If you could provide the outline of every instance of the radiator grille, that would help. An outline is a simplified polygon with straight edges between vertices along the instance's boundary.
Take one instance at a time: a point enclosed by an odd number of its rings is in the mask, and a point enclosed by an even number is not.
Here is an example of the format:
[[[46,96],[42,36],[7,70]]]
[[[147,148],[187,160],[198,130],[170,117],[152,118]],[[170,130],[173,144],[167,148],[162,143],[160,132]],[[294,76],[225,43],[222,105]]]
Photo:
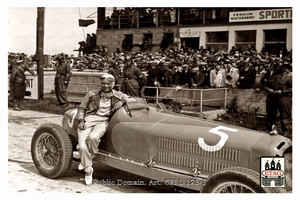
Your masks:
[[[191,168],[195,166],[197,162],[197,159],[195,158],[190,157],[176,154],[173,154],[165,152],[158,152],[158,154],[157,161],[160,162],[174,165]]]
[[[234,165],[233,165],[222,163],[211,161],[204,160],[204,162],[203,160],[202,170],[211,172],[215,172],[220,170],[224,168],[230,167],[234,167]]]
[[[160,163],[166,163],[171,165],[182,166],[180,167],[194,168],[197,164],[197,159],[192,157],[175,154],[170,153],[166,152],[158,152],[157,161]],[[230,165],[230,164],[216,162],[207,160],[203,160],[203,162],[199,163],[198,164],[201,169],[200,170],[202,171],[215,172],[220,170],[224,168],[230,167],[234,167],[234,165]]]
[[[241,158],[241,151],[227,148],[222,148],[221,150],[213,152],[209,152],[204,150],[200,147],[198,143],[195,143],[182,141],[171,139],[163,138],[159,138],[158,141],[158,146],[160,149],[164,149],[169,150],[180,152],[191,154],[198,155],[220,159],[228,160],[229,161],[240,162]]]

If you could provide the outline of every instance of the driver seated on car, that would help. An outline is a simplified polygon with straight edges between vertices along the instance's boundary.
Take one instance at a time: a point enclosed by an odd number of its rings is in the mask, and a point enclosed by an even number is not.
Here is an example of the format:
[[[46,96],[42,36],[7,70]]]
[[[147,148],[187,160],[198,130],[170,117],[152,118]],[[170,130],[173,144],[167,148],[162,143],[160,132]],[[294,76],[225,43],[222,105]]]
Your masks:
[[[79,152],[80,158],[80,163],[78,167],[79,170],[85,170],[85,181],[86,185],[90,185],[92,182],[92,173],[93,175],[92,161],[95,153],[97,153],[101,138],[105,134],[108,124],[108,122],[113,113],[121,107],[123,103],[129,98],[129,96],[119,91],[113,89],[115,82],[115,78],[110,74],[105,74],[100,77],[101,85],[100,89],[93,90],[87,93],[83,98],[78,108],[78,144],[77,148]]]

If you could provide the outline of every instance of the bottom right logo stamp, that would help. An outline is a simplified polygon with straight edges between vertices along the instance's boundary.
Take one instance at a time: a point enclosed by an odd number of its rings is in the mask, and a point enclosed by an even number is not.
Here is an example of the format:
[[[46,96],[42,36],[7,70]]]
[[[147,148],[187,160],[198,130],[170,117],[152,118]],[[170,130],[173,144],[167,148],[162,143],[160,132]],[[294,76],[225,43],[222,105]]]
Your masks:
[[[260,183],[261,187],[285,187],[285,168],[284,170],[285,164],[285,158],[283,157],[261,157],[260,160],[260,166],[261,172],[260,176],[261,178]]]

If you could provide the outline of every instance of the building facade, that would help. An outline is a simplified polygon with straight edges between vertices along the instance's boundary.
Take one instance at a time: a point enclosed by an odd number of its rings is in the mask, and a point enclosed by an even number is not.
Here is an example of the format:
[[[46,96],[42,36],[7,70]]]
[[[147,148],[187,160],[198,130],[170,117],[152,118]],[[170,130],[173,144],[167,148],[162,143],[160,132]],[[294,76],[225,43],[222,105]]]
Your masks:
[[[137,51],[141,49],[141,45],[146,41],[151,43],[146,50],[153,51],[158,51],[170,48],[184,48],[188,47],[196,49],[204,48],[205,49],[210,48],[222,52],[228,52],[233,46],[244,51],[251,49],[255,49],[259,52],[264,49],[270,53],[275,53],[280,49],[289,51],[292,50],[292,8],[198,8],[181,8],[121,8],[113,10],[111,16],[107,16],[106,8],[98,8],[98,16],[97,45],[106,47],[109,52],[114,52],[117,48],[121,50]]]

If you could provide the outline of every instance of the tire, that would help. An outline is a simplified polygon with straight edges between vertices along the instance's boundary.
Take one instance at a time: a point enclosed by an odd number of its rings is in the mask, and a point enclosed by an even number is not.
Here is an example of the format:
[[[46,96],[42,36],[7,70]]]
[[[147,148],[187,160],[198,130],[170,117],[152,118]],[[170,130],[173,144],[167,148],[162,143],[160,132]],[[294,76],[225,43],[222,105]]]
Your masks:
[[[288,191],[292,191],[292,152],[288,152],[284,154],[285,160],[285,175],[286,183],[285,181],[286,186],[286,190]]]
[[[250,169],[243,168],[239,167],[229,168],[223,169],[213,174],[207,179],[205,184],[202,189],[202,193],[276,193],[283,192],[283,190],[275,188],[264,188],[260,186],[260,174],[257,172]]]
[[[34,134],[32,139],[31,146],[31,153],[33,161],[36,167],[40,174],[48,178],[54,179],[62,176],[67,173],[71,166],[72,162],[72,144],[69,136],[64,129],[60,126],[56,124],[44,124],[37,129]]]

